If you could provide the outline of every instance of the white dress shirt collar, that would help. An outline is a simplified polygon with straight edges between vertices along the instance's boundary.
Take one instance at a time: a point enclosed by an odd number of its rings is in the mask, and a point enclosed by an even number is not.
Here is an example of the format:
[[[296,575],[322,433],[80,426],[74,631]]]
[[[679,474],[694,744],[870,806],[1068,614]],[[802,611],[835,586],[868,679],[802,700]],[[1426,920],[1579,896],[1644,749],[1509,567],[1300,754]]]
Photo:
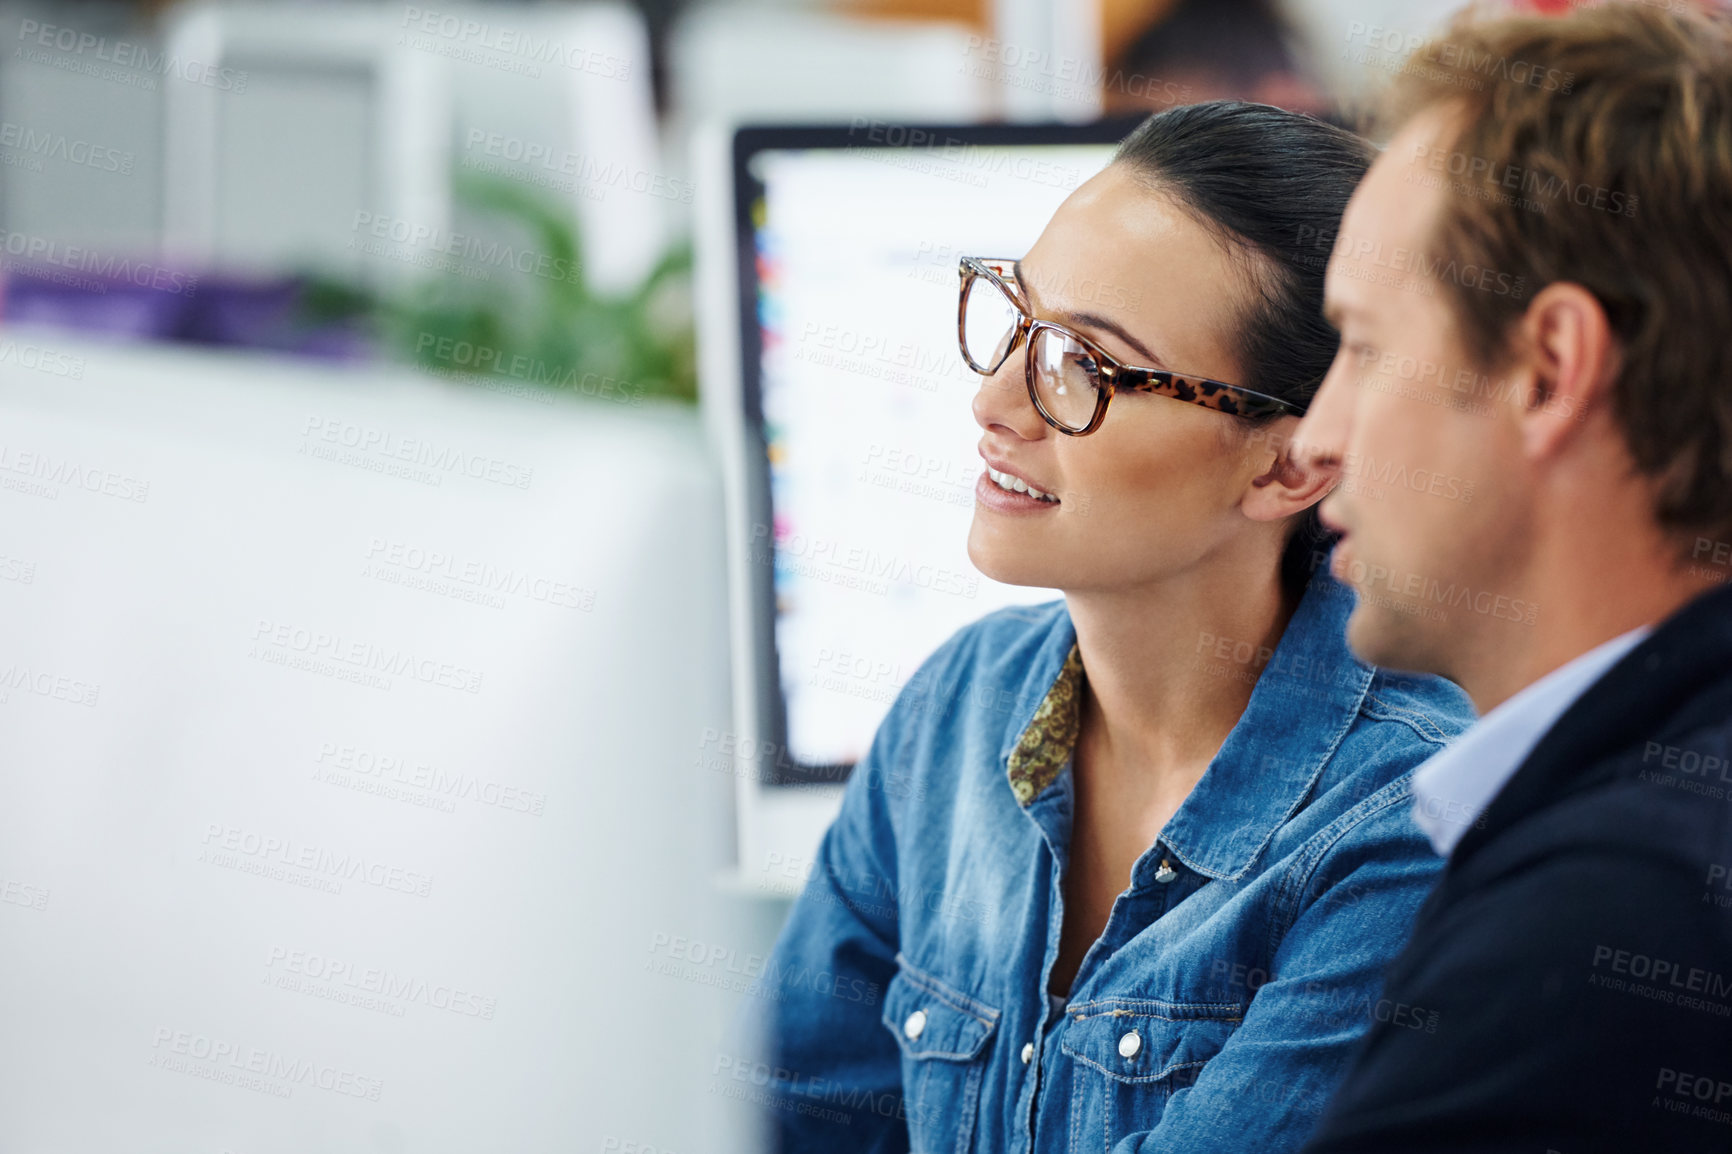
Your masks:
[[[1589,650],[1528,685],[1486,714],[1450,745],[1421,765],[1413,777],[1414,817],[1440,855],[1447,856],[1561,715],[1593,684],[1652,630],[1642,625]]]

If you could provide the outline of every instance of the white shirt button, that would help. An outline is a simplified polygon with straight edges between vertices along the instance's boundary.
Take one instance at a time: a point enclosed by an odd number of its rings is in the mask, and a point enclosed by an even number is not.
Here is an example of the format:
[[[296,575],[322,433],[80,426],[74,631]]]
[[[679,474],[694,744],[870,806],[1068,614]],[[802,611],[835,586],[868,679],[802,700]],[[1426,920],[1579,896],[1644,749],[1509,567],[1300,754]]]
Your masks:
[[[925,1029],[927,1022],[926,1011],[917,1009],[908,1016],[903,1027],[905,1036],[911,1040],[918,1039]]]
[[[1172,868],[1167,860],[1163,859],[1154,876],[1155,881],[1164,884],[1169,883],[1177,876],[1177,872]]]
[[[1142,1043],[1139,1034],[1133,1030],[1124,1034],[1119,1040],[1118,1051],[1121,1056],[1128,1059],[1137,1055],[1141,1048]]]
[[[1021,1062],[1026,1065],[1031,1063],[1034,1052],[1034,1048],[1032,1043],[1025,1043],[1021,1051]]]

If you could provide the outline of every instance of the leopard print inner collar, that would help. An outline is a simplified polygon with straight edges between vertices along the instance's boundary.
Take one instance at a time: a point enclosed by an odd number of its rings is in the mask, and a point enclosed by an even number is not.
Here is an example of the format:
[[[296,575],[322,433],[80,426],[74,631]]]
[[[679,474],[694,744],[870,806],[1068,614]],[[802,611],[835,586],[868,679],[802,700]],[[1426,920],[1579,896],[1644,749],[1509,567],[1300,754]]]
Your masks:
[[[1007,775],[1013,793],[1020,805],[1026,807],[1057,778],[1073,752],[1080,726],[1080,698],[1084,677],[1079,648],[1073,643],[1060,672],[1019,739],[1008,760]]]

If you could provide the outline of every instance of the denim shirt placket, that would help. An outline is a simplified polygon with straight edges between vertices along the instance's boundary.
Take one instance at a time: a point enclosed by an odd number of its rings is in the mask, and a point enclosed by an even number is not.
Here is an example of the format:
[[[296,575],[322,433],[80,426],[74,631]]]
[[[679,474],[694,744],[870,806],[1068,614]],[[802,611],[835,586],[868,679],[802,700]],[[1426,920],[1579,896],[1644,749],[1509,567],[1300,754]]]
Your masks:
[[[1042,1007],[1027,1079],[1019,1096],[1017,1125],[1024,1150],[1032,1154],[1040,1127],[1040,1100],[1048,1083],[1053,1046],[1049,1044],[1064,1015],[1055,1014],[1047,993],[1061,943],[1064,911],[1063,884],[1069,862],[1070,840],[1074,819],[1074,739],[1060,772],[1023,806],[1024,815],[1035,825],[1052,855],[1051,884],[1046,940],[1036,996]],[[1067,1003],[1075,999],[1101,964],[1210,879],[1185,867],[1158,840],[1141,854],[1132,868],[1130,886],[1116,897],[1100,937],[1088,948],[1073,980]],[[1017,741],[1019,746],[1031,728],[1043,720],[1038,709]],[[1163,865],[1173,872],[1165,881],[1157,879]],[[1007,754],[1005,771],[1010,772]]]
[[[1061,885],[1068,866],[1069,836],[1074,814],[1074,794],[1068,760],[1058,779],[1033,799],[1024,809],[1024,815],[1036,825],[1052,856],[1046,939],[1035,997],[1041,1010],[1034,1038],[1025,1041],[1035,1047],[1018,1101],[1017,1124],[1024,1150],[1033,1154],[1038,1104],[1048,1076],[1047,1059],[1053,1048],[1048,1045],[1057,1022],[1047,991],[1061,942],[1063,902]]]

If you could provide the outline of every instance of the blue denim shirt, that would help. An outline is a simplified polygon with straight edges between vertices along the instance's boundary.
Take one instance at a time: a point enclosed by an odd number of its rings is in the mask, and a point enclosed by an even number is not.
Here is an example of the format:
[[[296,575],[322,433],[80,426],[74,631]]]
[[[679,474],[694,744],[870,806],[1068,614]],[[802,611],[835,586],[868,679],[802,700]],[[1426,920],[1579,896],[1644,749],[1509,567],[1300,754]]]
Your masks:
[[[783,1151],[1058,1152],[1269,1153],[1298,1149],[1343,1073],[1354,1043],[1374,1020],[1435,1032],[1436,1018],[1423,1006],[1392,1005],[1380,998],[1381,977],[1442,865],[1410,818],[1409,773],[1474,719],[1469,700],[1449,681],[1374,669],[1351,656],[1343,632],[1354,594],[1319,569],[1273,654],[1202,635],[1194,656],[1201,672],[1256,682],[1246,710],[1181,808],[1135,865],[1100,938],[1084,957],[1066,1002],[1045,993],[1059,947],[1074,792],[1070,764],[1083,671],[1065,602],[998,611],[956,633],[906,683],[859,766],[764,974],[774,1012],[763,1095]]]

